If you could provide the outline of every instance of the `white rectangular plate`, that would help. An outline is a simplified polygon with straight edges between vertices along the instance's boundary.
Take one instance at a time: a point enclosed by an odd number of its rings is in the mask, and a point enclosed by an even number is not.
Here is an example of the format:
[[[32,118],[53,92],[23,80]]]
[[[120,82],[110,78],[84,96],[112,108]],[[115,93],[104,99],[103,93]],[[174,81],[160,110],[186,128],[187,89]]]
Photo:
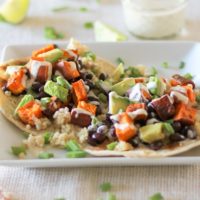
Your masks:
[[[200,74],[200,44],[192,42],[166,42],[148,42],[126,43],[86,43],[97,55],[107,59],[115,63],[116,58],[120,57],[124,60],[126,65],[134,65],[141,64],[156,67],[161,75],[168,76],[177,72],[181,74],[184,74],[188,72],[194,75]],[[0,165],[12,166],[35,167],[68,167],[75,166],[79,167],[90,166],[122,166],[145,165],[188,165],[200,163],[200,148],[196,148],[188,152],[174,157],[164,158],[145,159],[143,158],[127,158],[117,157],[101,158],[94,157],[78,159],[66,159],[64,151],[54,149],[50,151],[55,152],[56,158],[48,160],[43,160],[35,159],[30,156],[25,160],[17,160],[10,152],[10,147],[21,143],[23,137],[20,133],[21,131],[16,128],[0,115],[0,133],[1,137],[0,144],[1,149],[0,154]],[[38,45],[22,45],[8,46],[3,50],[2,60],[6,60],[11,59],[29,56],[32,51],[42,46],[42,44]],[[165,60],[171,65],[171,69],[164,69],[161,65]],[[180,71],[178,67],[181,61],[186,62],[186,67]],[[57,44],[64,48],[68,43]]]

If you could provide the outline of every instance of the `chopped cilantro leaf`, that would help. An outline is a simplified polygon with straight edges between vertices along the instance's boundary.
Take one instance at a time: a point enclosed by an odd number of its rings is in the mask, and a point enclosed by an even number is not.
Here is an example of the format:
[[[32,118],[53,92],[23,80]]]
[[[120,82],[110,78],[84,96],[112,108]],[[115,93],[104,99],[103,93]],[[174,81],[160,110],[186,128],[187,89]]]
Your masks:
[[[151,75],[154,76],[158,74],[158,72],[156,68],[154,67],[152,67],[151,70]]]
[[[61,7],[56,7],[51,10],[54,12],[58,12],[65,11],[71,9],[67,6],[59,6]]]
[[[93,22],[85,22],[84,24],[84,28],[89,29],[93,29],[94,25],[93,26]]]
[[[104,192],[110,191],[112,187],[111,184],[112,183],[106,182],[105,182],[101,184],[100,187],[101,191]]]
[[[112,193],[109,193],[108,196],[107,200],[117,200],[116,195]]]
[[[119,65],[121,62],[124,66],[125,63],[122,58],[118,57],[116,60],[116,63]]]
[[[85,52],[83,56],[87,58],[86,59],[94,61],[96,60],[96,56],[93,52],[89,51]]]
[[[149,200],[164,200],[164,198],[161,193],[157,193],[155,194],[150,197],[149,196]]]
[[[89,9],[85,7],[81,7],[79,8],[80,12],[87,12],[88,10]]]
[[[200,103],[200,94],[196,96],[196,100],[199,104]]]
[[[26,149],[24,145],[20,145],[22,146],[12,146],[11,148],[13,155],[18,156],[22,153],[25,154],[26,154]]]
[[[190,80],[194,78],[193,77],[190,73],[188,73],[184,75],[185,78]]]
[[[169,63],[167,62],[163,62],[162,65],[162,67],[167,69],[168,67],[169,69]]]
[[[45,38],[50,39],[63,39],[64,37],[65,36],[61,33],[59,33],[52,27],[45,27],[44,32],[44,34]]]
[[[43,152],[39,154],[38,157],[38,158],[43,159],[49,159],[54,157],[54,154],[53,153]]]
[[[183,69],[185,66],[185,62],[183,61],[181,61],[179,67],[179,69]]]

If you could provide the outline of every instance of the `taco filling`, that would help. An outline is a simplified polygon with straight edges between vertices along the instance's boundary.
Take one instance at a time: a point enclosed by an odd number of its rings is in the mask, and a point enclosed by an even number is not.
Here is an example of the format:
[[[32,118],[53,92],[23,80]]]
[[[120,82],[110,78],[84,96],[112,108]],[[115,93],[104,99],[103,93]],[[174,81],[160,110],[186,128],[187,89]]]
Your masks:
[[[109,150],[108,155],[112,155],[111,151],[116,152],[144,150],[156,151],[170,149],[171,151],[182,144],[187,145],[187,141],[199,141],[199,119],[197,98],[198,94],[193,81],[187,77],[176,74],[169,78],[160,77],[156,74],[149,74],[145,67],[131,67],[125,68],[121,63],[116,69],[109,63],[101,60],[85,46],[73,41],[66,49],[61,49],[55,45],[49,45],[41,49],[34,51],[26,63],[18,65],[4,65],[1,69],[1,83],[3,99],[7,99],[7,108],[13,99],[18,99],[15,103],[12,109],[6,110],[4,102],[1,103],[3,114],[20,128],[30,133],[29,137],[25,142],[28,147],[33,146],[43,147],[46,143],[55,146],[64,147],[69,139],[76,139],[82,147],[90,152]],[[12,115],[8,112],[12,110]]]

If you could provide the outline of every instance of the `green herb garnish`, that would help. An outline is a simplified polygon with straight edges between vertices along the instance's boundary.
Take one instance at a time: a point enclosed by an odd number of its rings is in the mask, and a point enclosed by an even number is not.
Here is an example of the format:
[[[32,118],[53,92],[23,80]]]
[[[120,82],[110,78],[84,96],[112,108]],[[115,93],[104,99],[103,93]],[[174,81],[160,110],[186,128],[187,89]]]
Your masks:
[[[96,60],[96,56],[93,52],[89,51],[87,52],[85,52],[83,56],[84,57],[85,57],[89,60],[95,61]]]
[[[184,75],[185,78],[191,80],[193,79],[193,76],[189,73],[188,73]]]
[[[52,137],[52,133],[48,132],[47,132],[43,135],[45,142],[45,144],[49,144]]]
[[[183,61],[181,61],[179,67],[179,69],[183,69],[185,66],[185,62]]]
[[[162,193],[157,193],[153,195],[154,196],[149,197],[149,200],[164,200],[164,197],[160,194]]]
[[[125,74],[129,77],[139,77],[143,76],[140,71],[136,68],[131,66],[130,66],[126,69],[125,70]]]
[[[167,62],[163,62],[162,65],[162,67],[167,69],[168,67],[169,69],[169,63]]]
[[[24,145],[20,145],[22,146],[12,146],[11,148],[13,155],[18,156],[23,153],[24,154],[26,154],[26,149]]]
[[[47,152],[43,152],[39,154],[38,157],[38,158],[43,159],[49,159],[54,157],[54,154],[52,153]]]
[[[119,65],[121,62],[124,66],[125,63],[122,58],[118,57],[116,60],[116,63]]]
[[[105,95],[102,93],[101,92],[98,96],[100,101],[104,103],[108,102],[107,101],[107,99],[106,95]]]
[[[106,182],[105,182],[101,184],[100,187],[101,191],[104,192],[110,191],[112,187],[111,184],[112,183]]]
[[[56,7],[51,10],[54,12],[58,12],[65,11],[71,9],[67,6],[59,6],[61,7]]]
[[[119,142],[113,142],[111,143],[106,146],[108,150],[114,150],[116,146],[118,143]]]
[[[158,72],[156,68],[154,67],[152,67],[151,70],[151,76],[154,76],[158,74]]]
[[[94,25],[93,22],[85,22],[84,24],[84,28],[89,29],[93,29]]]
[[[65,144],[65,148],[69,151],[81,151],[81,149],[78,143],[74,140],[70,140]]]
[[[175,132],[171,124],[169,123],[164,123],[163,125],[164,131],[165,131],[167,135],[171,135],[175,133]]]
[[[44,32],[44,34],[45,38],[50,39],[63,39],[64,37],[65,36],[61,33],[59,33],[52,27],[45,27]]]
[[[173,119],[170,119],[165,122],[171,124],[175,121]]]
[[[80,12],[87,12],[88,10],[89,9],[85,7],[81,7],[79,8]]]
[[[200,102],[200,95],[197,95],[196,98],[196,100],[199,104]]]
[[[87,152],[83,151],[71,151],[67,153],[66,156],[66,157],[71,158],[83,158],[87,156]]]
[[[116,195],[112,193],[109,193],[108,196],[107,200],[117,200]]]

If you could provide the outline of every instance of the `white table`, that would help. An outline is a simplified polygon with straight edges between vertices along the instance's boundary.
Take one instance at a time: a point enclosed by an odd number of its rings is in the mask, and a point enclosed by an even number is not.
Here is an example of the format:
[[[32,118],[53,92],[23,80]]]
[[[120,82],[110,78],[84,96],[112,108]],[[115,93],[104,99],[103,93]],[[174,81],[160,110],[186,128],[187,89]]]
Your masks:
[[[113,187],[113,191],[117,196],[119,200],[146,200],[148,196],[156,192],[161,192],[167,199],[180,200],[200,200],[200,166],[181,166],[171,167],[167,166],[165,167],[132,167],[88,168],[32,169],[10,168],[0,167],[0,186],[13,193],[21,200],[52,200],[56,197],[64,197],[68,199],[78,200],[82,199],[87,200],[94,200],[103,195],[98,188],[100,183],[107,181],[112,183]],[[52,43],[43,37],[43,28],[49,25],[66,34],[66,40],[72,36],[83,41],[90,41],[94,40],[93,32],[83,28],[83,23],[87,21],[91,21],[99,19],[110,24],[119,29],[123,32],[129,35],[129,40],[137,40],[127,32],[124,24],[120,5],[118,0],[102,0],[102,4],[99,5],[95,3],[95,0],[73,0],[69,1],[65,0],[32,0],[29,15],[22,24],[15,26],[7,24],[0,24],[0,53],[3,46],[8,44],[37,43],[45,42],[46,43]],[[186,29],[183,34],[175,39],[180,40],[200,40],[200,11],[199,13],[200,3],[198,0],[190,0],[188,12],[188,19]],[[69,7],[76,7],[85,6],[90,8],[90,12],[82,13],[78,11],[71,11],[59,13],[53,13],[50,8],[68,3]]]

